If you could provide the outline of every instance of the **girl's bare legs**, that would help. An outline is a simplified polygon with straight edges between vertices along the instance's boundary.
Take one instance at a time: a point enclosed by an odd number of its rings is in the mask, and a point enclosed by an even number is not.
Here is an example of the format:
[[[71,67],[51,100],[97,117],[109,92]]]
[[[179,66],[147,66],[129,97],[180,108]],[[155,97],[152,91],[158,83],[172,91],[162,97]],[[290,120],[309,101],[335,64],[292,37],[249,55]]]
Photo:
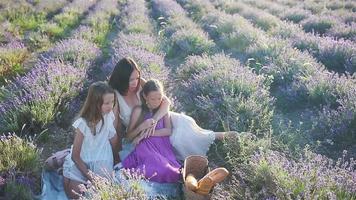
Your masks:
[[[228,137],[233,137],[237,135],[239,133],[235,131],[229,131],[227,132],[214,132],[215,134],[215,139],[220,140],[222,140]]]
[[[68,179],[70,178],[63,177],[64,183],[64,189],[66,194],[69,199],[78,199],[80,197],[79,194],[83,194],[84,191],[83,190],[84,184],[80,182],[74,180]]]

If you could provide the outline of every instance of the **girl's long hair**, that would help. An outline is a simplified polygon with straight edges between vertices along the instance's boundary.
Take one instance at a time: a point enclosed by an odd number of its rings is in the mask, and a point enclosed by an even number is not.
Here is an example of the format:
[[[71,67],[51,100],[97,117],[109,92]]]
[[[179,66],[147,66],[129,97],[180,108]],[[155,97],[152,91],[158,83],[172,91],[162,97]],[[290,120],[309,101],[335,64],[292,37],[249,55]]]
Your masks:
[[[162,84],[157,80],[155,79],[150,79],[152,80],[148,80],[143,87],[141,92],[140,93],[140,97],[142,104],[141,106],[142,110],[137,122],[135,126],[136,127],[144,121],[144,117],[148,112],[149,114],[149,109],[145,100],[144,95],[147,96],[150,92],[155,91],[160,91],[163,96],[164,94],[164,92]],[[159,108],[159,107],[153,110],[153,114],[155,114]]]
[[[85,102],[79,114],[79,117],[81,117],[85,119],[88,125],[92,131],[95,136],[96,134],[96,125],[101,119],[103,124],[101,125],[99,133],[104,125],[104,121],[101,108],[103,104],[103,96],[106,94],[110,93],[114,94],[115,100],[115,104],[117,101],[117,99],[115,91],[106,83],[101,81],[99,81],[90,85],[87,97],[86,98]]]

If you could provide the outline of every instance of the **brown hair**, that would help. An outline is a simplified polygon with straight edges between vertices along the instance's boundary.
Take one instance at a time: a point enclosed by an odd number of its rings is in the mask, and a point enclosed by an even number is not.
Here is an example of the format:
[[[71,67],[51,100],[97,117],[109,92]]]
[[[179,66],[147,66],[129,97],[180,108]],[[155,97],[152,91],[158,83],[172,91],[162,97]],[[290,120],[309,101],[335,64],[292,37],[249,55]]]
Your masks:
[[[140,93],[140,97],[142,104],[141,106],[142,110],[137,122],[135,126],[136,127],[141,123],[144,121],[144,117],[149,111],[144,95],[147,96],[150,92],[155,91],[161,91],[162,95],[164,94],[163,86],[160,81],[159,81],[155,79],[150,79],[152,80],[148,80],[143,87],[141,92]],[[153,114],[156,113],[159,108],[159,107],[153,110]]]
[[[102,116],[101,108],[103,103],[103,96],[106,94],[110,93],[114,94],[115,98],[115,104],[117,100],[117,99],[115,91],[105,82],[99,81],[98,82],[92,83],[89,88],[88,94],[86,98],[85,102],[79,114],[79,117],[81,117],[85,119],[87,123],[88,126],[93,130],[93,134],[96,135],[96,123],[98,123],[101,119],[102,121],[102,125],[100,129],[100,131],[104,124],[103,114]]]
[[[137,70],[140,78],[141,76],[141,72],[136,62],[131,58],[127,57],[128,58],[123,58],[118,62],[113,70],[109,79],[108,83],[112,88],[116,90],[122,95],[126,95],[127,92],[129,87],[129,80],[131,75],[134,70]],[[139,81],[136,89],[137,91],[140,85],[140,79]]]

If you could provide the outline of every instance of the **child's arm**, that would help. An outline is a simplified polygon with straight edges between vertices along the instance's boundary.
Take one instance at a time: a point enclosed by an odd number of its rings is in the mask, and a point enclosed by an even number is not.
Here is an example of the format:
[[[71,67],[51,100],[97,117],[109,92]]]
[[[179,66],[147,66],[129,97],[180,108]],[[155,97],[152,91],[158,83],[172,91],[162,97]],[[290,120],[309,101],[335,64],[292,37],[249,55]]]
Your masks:
[[[89,173],[89,171],[86,165],[80,156],[81,149],[84,138],[84,136],[82,132],[77,128],[76,130],[76,134],[74,139],[72,153],[72,159],[73,161],[84,176],[91,181],[92,181],[92,177]]]
[[[131,141],[142,131],[151,127],[154,125],[154,120],[152,119],[148,119],[141,123],[139,126],[135,127],[142,111],[142,109],[140,106],[136,106],[133,110],[132,112],[126,137]]]
[[[160,120],[163,117],[169,113],[169,107],[171,103],[171,102],[164,94],[162,101],[158,110],[154,115],[152,119],[156,121]],[[149,129],[145,130],[144,134],[146,138],[151,136],[155,134],[155,126],[153,126]]]
[[[112,148],[114,161],[114,165],[115,165],[121,161],[119,156],[118,151],[116,147],[117,147],[117,142],[119,139],[118,135],[116,134],[115,133],[114,137],[113,137],[109,140]]]
[[[162,101],[159,108],[155,114],[154,113],[153,119],[157,121],[164,117],[167,113],[168,115],[170,104],[171,106],[171,102],[167,96],[163,95]]]
[[[164,126],[166,127],[158,130],[155,130],[154,135],[155,136],[170,136],[172,132],[172,126],[170,118],[170,115],[168,114],[167,113],[164,117]]]

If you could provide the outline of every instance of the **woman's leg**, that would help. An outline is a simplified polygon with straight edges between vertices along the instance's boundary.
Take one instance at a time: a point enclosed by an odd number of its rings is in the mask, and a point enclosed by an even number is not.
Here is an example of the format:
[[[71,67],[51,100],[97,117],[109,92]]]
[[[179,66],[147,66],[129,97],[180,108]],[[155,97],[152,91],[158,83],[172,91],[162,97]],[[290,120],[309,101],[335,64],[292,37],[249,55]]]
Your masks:
[[[68,198],[73,199],[77,199],[81,196],[79,195],[84,193],[83,187],[85,187],[83,183],[81,182],[69,179],[70,178],[63,177],[64,183],[64,189],[66,194]]]

